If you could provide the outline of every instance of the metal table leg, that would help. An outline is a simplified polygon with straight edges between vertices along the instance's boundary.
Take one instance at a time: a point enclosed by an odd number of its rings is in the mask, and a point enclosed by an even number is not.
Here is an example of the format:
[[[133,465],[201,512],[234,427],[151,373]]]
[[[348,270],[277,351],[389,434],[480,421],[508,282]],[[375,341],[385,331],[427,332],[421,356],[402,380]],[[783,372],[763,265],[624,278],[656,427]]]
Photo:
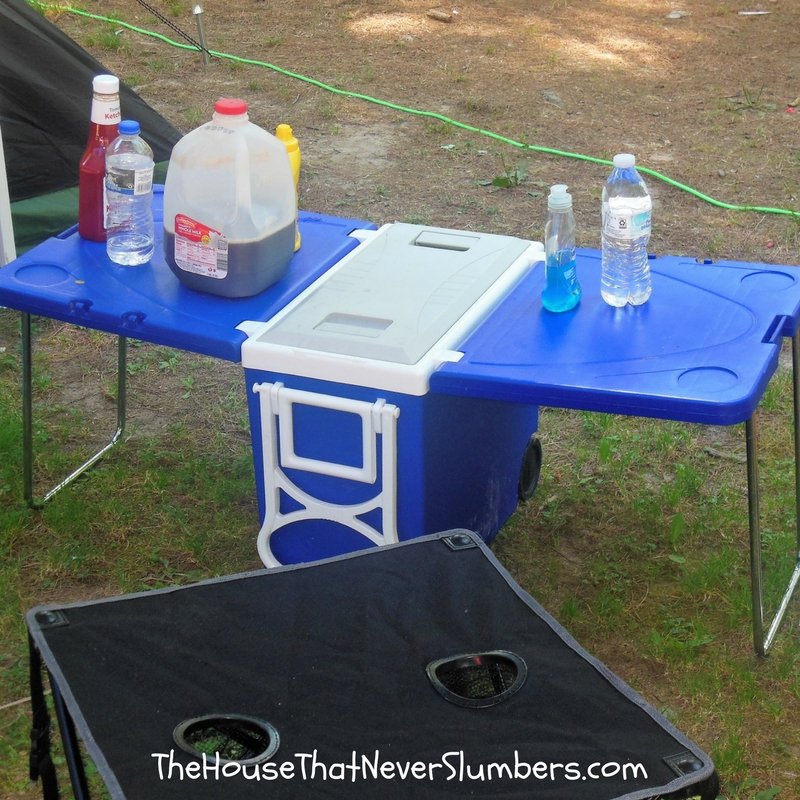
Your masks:
[[[58,778],[52,756],[51,731],[51,722],[44,691],[43,678],[43,669],[40,654],[29,632],[28,638],[29,652],[29,674],[32,723],[30,737],[31,747],[29,757],[29,777],[32,782],[40,781],[44,800],[59,799]]]
[[[90,796],[85,769],[81,755],[74,723],[67,709],[60,692],[59,688],[51,676],[50,680],[54,707],[61,734],[63,748],[75,800],[90,800]]]
[[[33,497],[33,443],[32,382],[33,378],[31,316],[29,312],[21,312],[21,337],[23,449],[23,487],[25,499],[29,507],[40,508],[59,491],[77,478],[92,466],[112,447],[119,441],[124,432],[126,412],[127,337],[118,336],[117,391],[117,428],[109,442],[38,500]]]
[[[756,412],[746,423],[746,440],[751,566],[751,589],[754,645],[756,653],[761,656],[766,656],[773,642],[800,580],[800,330],[792,339],[793,385],[793,430],[795,473],[795,498],[797,545],[795,567],[777,611],[765,635],[763,571],[760,524],[757,449],[757,421]]]

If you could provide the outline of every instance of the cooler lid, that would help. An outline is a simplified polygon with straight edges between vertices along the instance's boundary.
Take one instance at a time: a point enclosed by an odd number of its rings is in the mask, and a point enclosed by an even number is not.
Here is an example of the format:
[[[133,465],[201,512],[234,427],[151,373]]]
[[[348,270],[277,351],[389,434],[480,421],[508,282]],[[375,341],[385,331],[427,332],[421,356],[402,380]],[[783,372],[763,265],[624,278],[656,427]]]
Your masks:
[[[417,363],[465,313],[478,302],[487,290],[531,246],[529,242],[514,237],[398,223],[384,227],[340,269],[321,278],[303,300],[257,338],[262,342],[409,365]]]

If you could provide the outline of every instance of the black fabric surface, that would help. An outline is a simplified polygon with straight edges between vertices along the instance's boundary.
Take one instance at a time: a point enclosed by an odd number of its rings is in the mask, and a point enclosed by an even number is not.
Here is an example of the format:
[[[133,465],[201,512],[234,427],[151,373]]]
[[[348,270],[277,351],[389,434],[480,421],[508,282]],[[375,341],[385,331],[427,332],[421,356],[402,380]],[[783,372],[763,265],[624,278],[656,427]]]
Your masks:
[[[92,755],[116,795],[133,800],[183,798],[419,798],[464,797],[602,800],[653,796],[709,776],[714,770],[706,756],[665,723],[637,696],[551,626],[549,618],[500,571],[483,546],[453,552],[439,539],[426,539],[303,568],[256,574],[187,588],[64,608],[68,624],[39,630],[31,611],[30,625]],[[251,714],[272,722],[281,736],[274,763],[294,762],[295,778],[270,781],[236,778],[213,780],[160,780],[154,753],[174,753],[175,760],[187,765],[193,758],[174,747],[171,731],[184,719],[215,712]],[[445,780],[450,768],[433,770],[434,779],[346,780],[301,778],[301,755],[314,753],[322,764],[350,763],[353,753],[395,762],[441,762],[444,754],[461,752],[475,774],[479,764],[520,761],[569,764],[642,762],[648,779],[566,780],[561,769],[554,779]],[[447,702],[432,688],[424,669],[430,661],[449,655],[499,649],[512,650],[526,661],[529,673],[523,688],[510,699],[491,708],[465,709]],[[663,760],[689,746],[700,756],[704,767],[694,778],[679,779]],[[452,756],[447,763],[458,766],[461,757]],[[310,772],[310,754],[303,763]]]
[[[92,97],[92,80],[95,75],[109,73],[107,69],[23,0],[4,0],[0,5],[0,119],[11,200],[13,202],[77,185],[79,162],[88,138]],[[120,99],[123,118],[137,119],[141,124],[143,137],[153,148],[156,162],[168,160],[173,146],[181,134],[127,86],[120,84]]]

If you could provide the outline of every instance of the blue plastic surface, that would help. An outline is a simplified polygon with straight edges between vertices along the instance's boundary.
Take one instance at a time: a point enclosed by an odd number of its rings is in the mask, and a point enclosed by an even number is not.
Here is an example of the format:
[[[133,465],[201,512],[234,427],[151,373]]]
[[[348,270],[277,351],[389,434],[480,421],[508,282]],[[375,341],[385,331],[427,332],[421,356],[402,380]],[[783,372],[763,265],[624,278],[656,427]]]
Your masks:
[[[582,302],[572,311],[556,314],[545,311],[540,303],[545,269],[540,262],[459,348],[465,355],[459,362],[446,364],[431,376],[431,392],[529,403],[550,406],[722,425],[740,423],[751,416],[777,366],[782,337],[795,335],[800,314],[800,268],[740,262],[699,263],[693,259],[666,257],[651,259],[653,294],[645,306],[614,309],[604,303],[599,295],[600,254],[597,250],[578,250],[578,276],[583,288]]]
[[[163,187],[156,186],[154,196],[156,247],[151,263],[137,267],[117,266],[106,257],[105,245],[82,240],[74,228],[41,244],[0,270],[0,304],[22,311],[108,332],[238,362],[242,343],[247,336],[235,327],[244,320],[266,321],[359,243],[347,234],[356,229],[376,229],[370,222],[300,212],[299,220],[303,247],[294,255],[284,278],[260,294],[245,299],[229,299],[195,291],[184,286],[170,270],[162,255],[162,213]]]

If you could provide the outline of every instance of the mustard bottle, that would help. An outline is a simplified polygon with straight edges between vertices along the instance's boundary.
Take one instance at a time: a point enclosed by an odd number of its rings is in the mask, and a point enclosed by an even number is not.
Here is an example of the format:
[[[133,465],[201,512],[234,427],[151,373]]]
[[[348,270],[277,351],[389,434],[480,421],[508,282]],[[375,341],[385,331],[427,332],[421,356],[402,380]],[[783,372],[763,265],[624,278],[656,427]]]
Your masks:
[[[298,207],[299,187],[299,181],[301,165],[301,154],[298,140],[294,135],[290,125],[284,123],[278,125],[276,129],[276,136],[285,146],[288,153],[295,184],[296,198],[296,207]],[[299,227],[296,220],[295,229],[295,252],[301,247],[301,236],[299,231]]]

